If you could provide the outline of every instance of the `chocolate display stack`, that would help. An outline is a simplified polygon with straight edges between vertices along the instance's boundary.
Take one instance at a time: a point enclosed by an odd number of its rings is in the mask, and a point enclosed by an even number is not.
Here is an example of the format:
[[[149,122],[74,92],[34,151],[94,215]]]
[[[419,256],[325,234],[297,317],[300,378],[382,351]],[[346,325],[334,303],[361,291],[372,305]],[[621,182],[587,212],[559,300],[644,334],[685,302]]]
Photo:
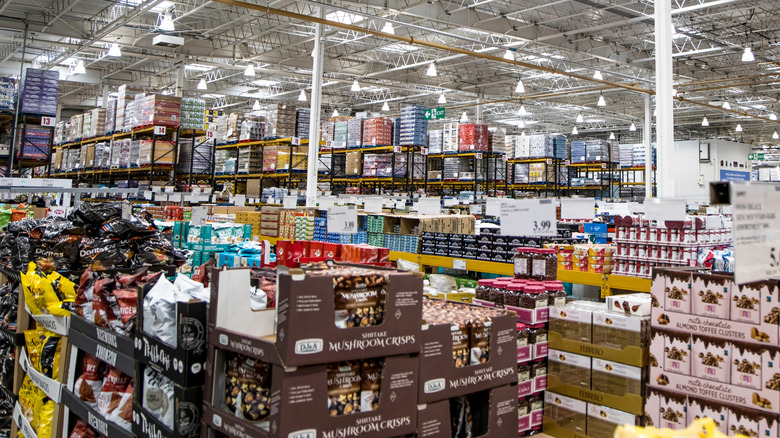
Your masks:
[[[696,418],[706,416],[714,419],[719,430],[725,434],[743,433],[749,436],[770,437],[778,434],[778,407],[780,403],[780,309],[777,304],[780,294],[777,281],[770,280],[738,285],[731,275],[703,270],[662,268],[654,270],[651,289],[652,305],[649,388],[647,396],[647,421],[652,425],[680,430]]]

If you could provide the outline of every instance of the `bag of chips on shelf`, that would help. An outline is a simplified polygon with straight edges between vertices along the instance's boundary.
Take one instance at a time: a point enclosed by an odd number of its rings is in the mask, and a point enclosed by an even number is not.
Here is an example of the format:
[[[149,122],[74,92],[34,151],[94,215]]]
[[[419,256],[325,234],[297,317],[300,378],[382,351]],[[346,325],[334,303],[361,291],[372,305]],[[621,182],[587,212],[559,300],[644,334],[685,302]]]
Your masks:
[[[126,430],[131,430],[132,420],[133,390],[133,384],[129,383],[125,387],[123,391],[114,394],[111,405],[113,407],[106,416],[106,419],[113,422]]]
[[[18,399],[23,414],[30,423],[33,428],[37,428],[35,412],[40,410],[43,407],[45,395],[31,380],[28,375],[25,375],[19,390]]]
[[[94,322],[93,300],[93,296],[95,284],[99,276],[89,268],[81,275],[77,294],[75,300],[75,309],[76,313],[88,321]]]
[[[29,363],[38,371],[46,376],[56,380],[58,377],[61,352],[61,336],[41,328],[30,330],[24,332]]]
[[[97,397],[101,390],[103,383],[101,375],[101,361],[95,357],[89,354],[85,354],[83,360],[83,374],[76,379],[73,389],[73,393],[83,401],[94,408],[97,408]]]
[[[97,438],[97,435],[94,430],[80,419],[78,419],[76,423],[69,436],[69,438]]]
[[[173,429],[173,422],[174,402],[173,397],[174,385],[172,381],[161,374],[148,367],[144,369],[144,384],[142,390],[143,397],[142,406],[161,421],[165,425],[170,429]]]
[[[37,423],[37,438],[52,438],[52,432],[54,412],[56,405],[53,400],[46,398],[46,400],[43,404],[40,410],[36,411]]]
[[[116,368],[108,366],[107,372],[103,381],[102,387],[97,399],[97,409],[102,415],[106,416],[119,406],[122,399],[122,395],[130,384],[131,378]]]

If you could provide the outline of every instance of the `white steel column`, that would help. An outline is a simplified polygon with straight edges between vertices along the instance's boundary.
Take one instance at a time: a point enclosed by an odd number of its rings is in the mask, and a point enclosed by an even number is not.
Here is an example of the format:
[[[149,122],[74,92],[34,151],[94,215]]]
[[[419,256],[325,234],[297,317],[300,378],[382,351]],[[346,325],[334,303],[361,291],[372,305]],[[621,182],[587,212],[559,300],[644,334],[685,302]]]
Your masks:
[[[315,29],[314,48],[312,52],[313,64],[310,109],[311,113],[310,118],[310,123],[308,152],[306,203],[306,207],[316,207],[317,203],[318,174],[317,172],[320,140],[319,135],[321,113],[321,99],[324,53],[322,39],[322,24],[315,24]],[[318,18],[324,17],[324,7],[320,6],[316,14]]]
[[[656,110],[657,176],[658,198],[666,198],[674,196],[675,190],[676,165],[674,157],[674,133],[673,100],[672,91],[673,87],[672,66],[672,43],[671,0],[665,0],[655,1],[655,40]]]
[[[483,102],[482,94],[480,94],[477,99],[476,114],[476,123],[481,125],[482,121],[482,100]]]
[[[646,148],[645,155],[645,183],[646,197],[653,197],[653,171],[652,166],[653,162],[652,143],[652,115],[651,98],[649,94],[645,94],[645,116],[643,134],[643,142]]]
[[[177,73],[176,81],[175,96],[178,97],[182,97],[183,93],[183,88],[185,80],[185,71],[184,62],[182,62],[181,66],[178,68]]]

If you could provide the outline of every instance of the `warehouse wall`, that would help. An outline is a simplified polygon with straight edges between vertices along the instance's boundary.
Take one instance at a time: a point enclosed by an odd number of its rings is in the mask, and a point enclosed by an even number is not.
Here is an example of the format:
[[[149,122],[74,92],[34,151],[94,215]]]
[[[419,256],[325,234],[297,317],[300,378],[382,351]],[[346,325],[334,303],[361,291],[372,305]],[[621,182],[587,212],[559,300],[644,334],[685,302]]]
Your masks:
[[[747,144],[715,139],[704,140],[698,139],[694,140],[675,142],[674,149],[674,155],[677,169],[673,193],[675,198],[685,198],[689,200],[709,200],[709,182],[721,180],[721,170],[727,171],[733,178],[744,174],[749,178],[750,169],[747,157],[751,147]],[[699,156],[700,144],[704,150],[709,143],[710,158],[708,162],[700,162]]]

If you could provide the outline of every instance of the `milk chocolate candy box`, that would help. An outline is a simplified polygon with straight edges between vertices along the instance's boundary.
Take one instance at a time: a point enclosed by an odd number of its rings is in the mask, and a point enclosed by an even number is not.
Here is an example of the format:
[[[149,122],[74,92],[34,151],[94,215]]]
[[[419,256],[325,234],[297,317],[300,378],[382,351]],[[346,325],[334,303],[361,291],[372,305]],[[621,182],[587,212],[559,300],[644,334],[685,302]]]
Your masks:
[[[691,374],[696,377],[730,384],[731,358],[730,353],[732,350],[731,343],[724,339],[715,338],[693,335],[691,349]]]
[[[698,315],[722,319],[730,319],[731,301],[732,278],[730,275],[700,272],[694,272],[691,276],[691,291],[692,313]]]
[[[722,403],[706,400],[697,399],[692,397],[688,397],[688,417],[693,421],[702,418],[709,418],[713,419],[719,431],[727,435],[729,434],[729,423],[730,411],[729,407]]]
[[[657,427],[679,430],[685,429],[688,425],[687,412],[687,395],[667,393],[660,393],[659,421],[661,425]]]
[[[691,371],[691,362],[690,353],[691,335],[685,333],[671,332],[667,332],[667,336],[663,354],[664,362],[663,369],[667,371],[685,375],[690,375]]]

